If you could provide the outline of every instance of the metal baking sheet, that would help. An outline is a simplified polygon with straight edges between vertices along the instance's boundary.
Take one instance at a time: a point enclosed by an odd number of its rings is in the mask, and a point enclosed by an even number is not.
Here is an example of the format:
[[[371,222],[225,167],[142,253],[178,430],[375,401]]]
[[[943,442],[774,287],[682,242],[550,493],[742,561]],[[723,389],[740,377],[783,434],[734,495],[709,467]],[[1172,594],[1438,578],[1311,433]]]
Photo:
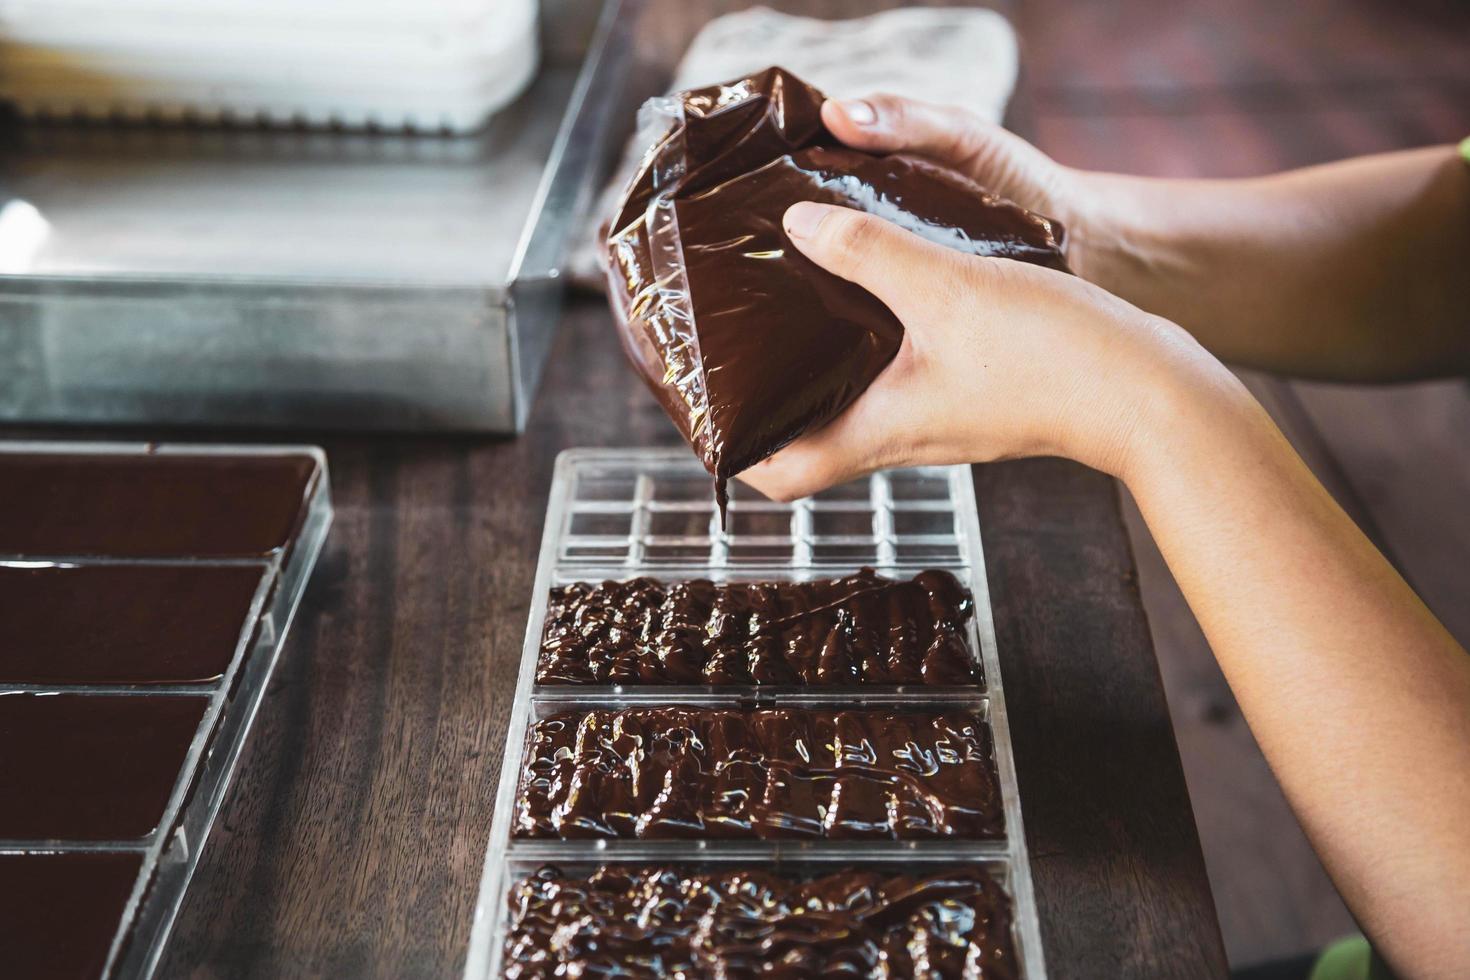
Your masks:
[[[628,54],[619,0],[548,0],[543,9],[546,63],[528,93],[471,136],[24,123],[11,119],[0,128],[0,359],[0,419],[37,422],[212,424],[512,432],[522,428],[560,310],[562,256],[606,167],[610,99],[616,97]]]
[[[514,880],[543,863],[583,867],[594,864],[715,863],[794,871],[862,864],[900,871],[912,865],[983,864],[1013,897],[1017,955],[1027,980],[1044,979],[1045,969],[973,490],[969,467],[931,467],[883,472],[790,504],[766,501],[742,485],[732,486],[729,531],[718,528],[708,474],[688,451],[575,449],[558,456],[467,963],[465,980],[499,977],[506,925],[506,896]],[[974,708],[990,726],[1005,813],[1006,838],[998,841],[762,841],[522,840],[511,838],[511,824],[528,728],[536,718],[568,709],[636,705],[850,707],[860,691],[864,706]],[[681,688],[633,685],[539,685],[534,674],[551,587],[566,582],[649,576],[659,579],[804,579],[849,574],[865,564],[890,577],[931,567],[950,571],[973,591],[976,609],[970,640],[983,668],[984,686],[936,689],[869,686]]]
[[[146,980],[155,970],[220,806],[309,576],[325,540],[332,518],[328,472],[322,450],[307,446],[238,446],[171,444],[0,442],[0,453],[126,454],[131,455],[306,455],[316,460],[316,469],[307,486],[300,529],[289,546],[261,559],[136,558],[114,559],[48,554],[2,555],[0,563],[89,565],[123,562],[130,565],[166,565],[198,568],[241,564],[260,568],[262,574],[227,670],[217,681],[195,684],[44,685],[0,684],[0,693],[96,694],[112,697],[190,695],[207,697],[208,703],[157,829],[141,839],[118,842],[0,840],[0,853],[125,852],[141,854],[142,865],[114,939],[102,976],[108,980]]]

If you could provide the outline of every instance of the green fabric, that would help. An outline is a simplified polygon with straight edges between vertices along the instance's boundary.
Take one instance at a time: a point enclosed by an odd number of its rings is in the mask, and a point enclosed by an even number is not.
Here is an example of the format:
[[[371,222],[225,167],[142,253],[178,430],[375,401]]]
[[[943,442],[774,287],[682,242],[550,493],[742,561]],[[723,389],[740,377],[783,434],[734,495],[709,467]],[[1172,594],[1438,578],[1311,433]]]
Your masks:
[[[1460,142],[1458,149],[1463,160],[1470,165],[1470,137],[1467,137]]]
[[[1321,953],[1307,980],[1394,980],[1394,974],[1376,954],[1363,936],[1351,936],[1332,943]],[[1462,150],[1467,148],[1462,143]]]

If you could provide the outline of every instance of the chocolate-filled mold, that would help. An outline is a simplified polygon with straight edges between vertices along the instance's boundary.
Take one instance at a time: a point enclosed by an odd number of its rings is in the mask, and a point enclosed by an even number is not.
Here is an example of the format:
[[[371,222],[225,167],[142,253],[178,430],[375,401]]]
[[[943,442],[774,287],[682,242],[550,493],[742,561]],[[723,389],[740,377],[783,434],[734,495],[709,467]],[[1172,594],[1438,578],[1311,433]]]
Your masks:
[[[971,685],[980,681],[978,662],[966,640],[966,627],[974,612],[974,597],[949,571],[927,570],[907,580],[889,579],[866,568],[851,576],[805,581],[713,582],[707,579],[662,582],[646,577],[597,583],[576,582],[551,590],[535,678],[541,684],[861,685],[868,684]]]
[[[513,883],[507,904],[510,920],[503,950],[502,975],[511,980],[593,975],[656,978],[677,976],[726,978],[842,976],[857,978],[912,977],[1008,980],[1017,976],[1010,899],[981,867],[970,866],[915,873],[852,869],[802,879],[760,868],[697,872],[674,866],[603,866],[581,875],[547,865]]]
[[[534,723],[528,735],[515,810],[514,835],[519,838],[927,840],[931,839],[986,840],[1004,836],[1003,802],[985,720],[970,711],[730,709],[670,705],[558,713]]]

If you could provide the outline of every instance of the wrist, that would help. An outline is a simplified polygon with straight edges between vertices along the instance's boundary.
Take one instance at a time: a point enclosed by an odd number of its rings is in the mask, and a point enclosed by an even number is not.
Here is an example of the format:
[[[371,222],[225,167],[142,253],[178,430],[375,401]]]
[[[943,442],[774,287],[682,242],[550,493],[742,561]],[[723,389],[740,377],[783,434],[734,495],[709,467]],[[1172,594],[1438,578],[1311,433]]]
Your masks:
[[[1110,473],[1122,481],[1136,498],[1143,499],[1157,493],[1173,493],[1182,477],[1186,485],[1194,479],[1207,479],[1230,459],[1253,454],[1267,445],[1284,442],[1268,414],[1233,373],[1218,361],[1201,351],[1203,359],[1186,372],[1173,372],[1163,382],[1141,389],[1133,410],[1134,423]]]
[[[1071,189],[1072,203],[1062,210],[1070,216],[1067,257],[1073,273],[1139,306],[1152,309],[1157,307],[1157,282],[1168,277],[1185,274],[1174,251],[1168,220],[1160,220],[1157,198],[1165,182],[1116,174],[1073,171],[1067,182]]]

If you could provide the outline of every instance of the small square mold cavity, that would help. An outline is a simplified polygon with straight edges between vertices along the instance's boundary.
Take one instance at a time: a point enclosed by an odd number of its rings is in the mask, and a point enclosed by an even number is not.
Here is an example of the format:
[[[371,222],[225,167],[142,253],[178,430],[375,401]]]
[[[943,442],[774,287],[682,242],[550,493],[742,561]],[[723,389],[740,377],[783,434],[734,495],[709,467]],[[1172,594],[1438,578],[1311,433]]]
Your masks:
[[[680,538],[697,537],[705,541],[709,538],[713,510],[681,510],[663,511],[655,510],[649,512],[647,522],[647,534],[651,537],[676,537]]]
[[[834,562],[838,561],[860,565],[876,565],[879,561],[876,543],[859,544],[837,543],[815,540],[810,548],[813,561]]]
[[[657,502],[680,503],[703,503],[713,509],[714,497],[712,478],[701,471],[693,471],[685,473],[659,472],[654,475],[652,480],[651,499]]]
[[[793,546],[791,542],[743,541],[737,538],[732,540],[728,547],[729,560],[748,563],[781,561],[785,562],[793,559]]]
[[[957,536],[954,513],[950,510],[895,510],[892,515],[894,533],[898,536],[931,535]]]
[[[875,534],[874,515],[870,510],[828,510],[814,509],[811,515],[812,534],[819,537],[831,537],[835,536],[872,538]]]
[[[737,507],[729,510],[727,517],[727,532],[732,538],[751,537],[774,537],[787,538],[791,536],[793,529],[793,513],[790,509],[776,510],[751,510]]]
[[[895,501],[912,500],[948,500],[950,496],[949,475],[942,473],[933,473],[923,470],[892,471],[888,475],[891,496]]]
[[[955,561],[961,558],[960,547],[954,543],[919,541],[905,541],[901,539],[894,546],[895,560],[899,562],[928,563]]]
[[[574,491],[574,499],[581,501],[612,502],[630,502],[634,499],[636,487],[636,477],[625,470],[613,471],[589,468],[577,474],[577,481]]]
[[[618,536],[625,537],[631,533],[632,512],[594,512],[576,512],[571,515],[569,534],[574,537],[599,536]]]

